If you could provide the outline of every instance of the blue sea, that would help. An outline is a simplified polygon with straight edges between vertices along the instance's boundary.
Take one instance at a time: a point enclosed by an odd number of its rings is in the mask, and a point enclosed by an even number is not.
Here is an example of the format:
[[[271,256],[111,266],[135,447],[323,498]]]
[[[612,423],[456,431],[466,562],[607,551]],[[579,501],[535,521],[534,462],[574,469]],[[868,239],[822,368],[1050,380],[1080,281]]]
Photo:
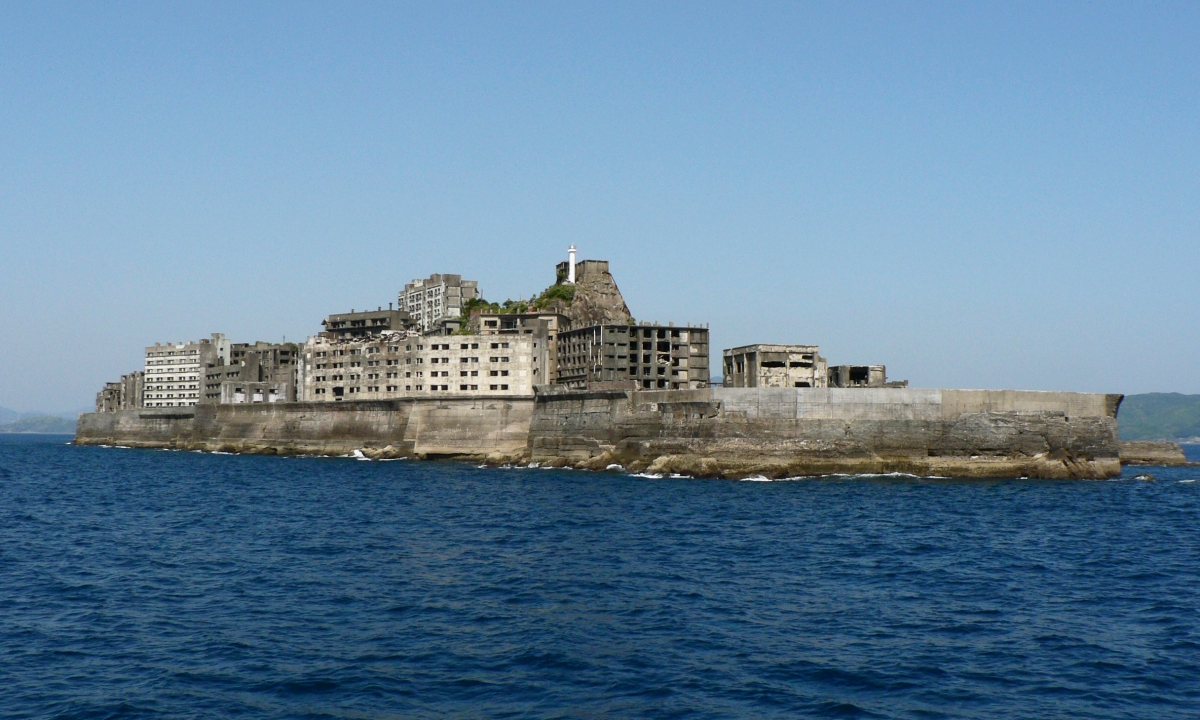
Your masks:
[[[900,476],[737,482],[535,469],[485,469],[458,463],[267,457],[70,446],[64,436],[0,436],[0,718],[591,718],[823,718],[1197,718],[1200,705],[1200,469],[1130,468],[1122,480],[1080,482],[931,480]],[[1157,481],[1132,480],[1146,471]]]

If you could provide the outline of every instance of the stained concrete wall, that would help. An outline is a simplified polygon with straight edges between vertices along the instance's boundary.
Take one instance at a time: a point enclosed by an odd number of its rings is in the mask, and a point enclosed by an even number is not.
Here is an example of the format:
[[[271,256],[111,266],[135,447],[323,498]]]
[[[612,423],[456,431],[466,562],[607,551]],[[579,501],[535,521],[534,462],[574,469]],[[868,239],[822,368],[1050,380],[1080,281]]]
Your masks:
[[[1031,392],[898,389],[714,388],[703,390],[625,394],[619,392],[539,397],[531,430],[531,454],[534,461],[602,464],[619,463],[631,468],[731,476],[758,474],[773,476],[851,472],[907,472],[923,475],[1010,477],[1109,477],[1120,473],[1115,414],[1121,396]]]
[[[78,444],[104,444],[247,452],[345,454],[361,448],[395,448],[396,454],[441,456],[501,453],[520,454],[526,449],[533,404],[530,398],[446,398],[434,400],[414,400],[202,406],[192,408],[142,409],[80,416],[76,439]]]
[[[385,450],[393,456],[469,456],[596,468],[618,463],[629,469],[730,477],[894,472],[961,477],[1107,477],[1120,474],[1116,413],[1122,396],[1011,391],[803,388],[713,388],[675,391],[550,393],[531,398],[452,398],[346,402],[203,406],[191,408],[139,409],[81,416],[76,441],[82,444],[112,444],[250,452],[343,454],[362,448],[365,454]]]

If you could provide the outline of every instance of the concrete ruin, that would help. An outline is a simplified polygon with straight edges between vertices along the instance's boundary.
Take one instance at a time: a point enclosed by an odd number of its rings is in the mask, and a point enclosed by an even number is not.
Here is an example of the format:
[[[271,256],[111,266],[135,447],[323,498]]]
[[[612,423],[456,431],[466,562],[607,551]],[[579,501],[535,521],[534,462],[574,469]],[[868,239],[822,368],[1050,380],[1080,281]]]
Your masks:
[[[235,343],[230,346],[229,363],[210,363],[204,370],[203,391],[200,404],[220,404],[294,402],[298,399],[298,373],[299,347],[294,344],[274,344],[259,341],[253,344]]]
[[[827,387],[827,361],[819,355],[819,348],[815,345],[781,345],[758,344],[723,350],[724,387],[793,387],[818,388]]]
[[[600,387],[636,389],[694,389],[707,387],[709,382],[709,334],[707,328],[652,325],[623,324],[619,325],[599,325],[567,331],[559,335],[557,384],[577,391]]]

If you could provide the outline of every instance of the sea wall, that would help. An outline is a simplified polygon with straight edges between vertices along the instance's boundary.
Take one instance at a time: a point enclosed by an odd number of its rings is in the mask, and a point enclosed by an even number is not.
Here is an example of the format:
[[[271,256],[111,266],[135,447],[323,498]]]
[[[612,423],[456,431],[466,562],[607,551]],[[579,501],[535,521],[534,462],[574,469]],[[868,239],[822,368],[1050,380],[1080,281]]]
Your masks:
[[[80,415],[75,443],[276,454],[345,454],[361,449],[368,454],[399,457],[523,455],[528,445],[533,399],[451,398],[444,399],[306,403],[203,405],[186,408],[146,408]]]
[[[729,477],[898,472],[955,477],[1099,478],[1120,475],[1116,414],[1122,396],[1045,392],[900,389],[716,388],[705,390],[626,393],[622,392],[540,395],[531,428],[531,459],[548,464],[568,463],[597,468],[619,463],[628,469]]]
[[[80,416],[76,443],[288,454],[346,454],[360,449],[369,457],[472,457],[498,462],[525,461],[600,469],[616,464],[633,471],[676,472],[708,477],[787,476],[845,473],[902,473],[954,477],[1101,478],[1121,474],[1116,415],[1122,396],[1043,392],[898,389],[716,388],[702,390],[581,392],[548,392],[526,399],[460,398],[322,403],[286,403],[127,410]]]

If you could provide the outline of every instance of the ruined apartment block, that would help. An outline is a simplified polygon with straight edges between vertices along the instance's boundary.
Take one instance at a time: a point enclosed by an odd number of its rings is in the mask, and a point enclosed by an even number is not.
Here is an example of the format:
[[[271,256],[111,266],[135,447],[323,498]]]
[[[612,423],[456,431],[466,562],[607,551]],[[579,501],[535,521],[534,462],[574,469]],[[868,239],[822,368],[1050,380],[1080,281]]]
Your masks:
[[[387,312],[380,307],[375,311],[356,312],[352,309],[350,313],[332,314],[322,321],[325,332],[332,333],[343,338],[360,337],[379,334],[385,332],[410,330],[415,329],[415,323],[408,312],[401,310],[394,310],[390,303]]]
[[[470,319],[470,326],[473,331],[483,335],[540,335],[544,337],[548,352],[548,358],[545,379],[540,382],[546,384],[553,383],[557,375],[557,350],[558,336],[572,325],[568,316],[542,311],[541,313],[514,313],[510,314],[488,313],[476,313]]]
[[[692,389],[709,387],[708,328],[648,325],[597,325],[559,333],[557,383],[573,389],[632,387],[638,389]]]
[[[434,332],[445,332],[445,320],[459,320],[463,315],[463,309],[468,301],[480,297],[477,281],[469,280],[463,281],[461,275],[453,274],[434,274],[426,279],[415,279],[400,292],[398,298],[398,309],[405,311],[410,315],[416,329],[423,334]]]
[[[723,386],[731,387],[827,387],[827,361],[819,355],[819,347],[815,345],[788,345],[756,344],[723,350],[724,379]]]
[[[200,404],[218,404],[294,402],[297,398],[297,373],[300,349],[294,344],[273,344],[259,341],[253,344],[239,343],[230,346],[230,361],[226,364],[214,364],[204,369],[204,389]]]
[[[548,351],[545,335],[501,335],[414,336],[404,333],[386,333],[374,338],[345,340],[331,337],[326,333],[309,339],[304,346],[301,369],[300,400],[307,402],[329,402],[439,396],[473,396],[496,397],[533,395],[533,385],[546,383]]]
[[[172,344],[157,344],[145,348],[144,385],[144,398],[143,403],[145,407],[176,407],[198,405],[201,399],[205,370],[209,365],[227,364],[229,360],[230,344],[223,334],[214,333],[211,338],[195,342]]]
[[[101,413],[133,408],[142,407],[144,391],[144,372],[137,371],[122,376],[119,381],[106,383],[103,390],[97,394],[96,403],[96,412]]]

